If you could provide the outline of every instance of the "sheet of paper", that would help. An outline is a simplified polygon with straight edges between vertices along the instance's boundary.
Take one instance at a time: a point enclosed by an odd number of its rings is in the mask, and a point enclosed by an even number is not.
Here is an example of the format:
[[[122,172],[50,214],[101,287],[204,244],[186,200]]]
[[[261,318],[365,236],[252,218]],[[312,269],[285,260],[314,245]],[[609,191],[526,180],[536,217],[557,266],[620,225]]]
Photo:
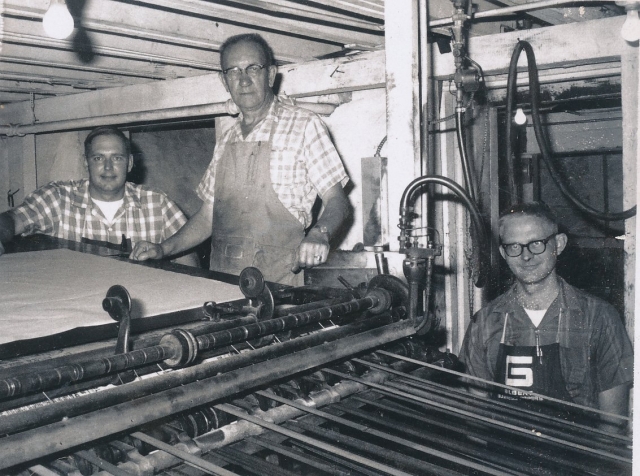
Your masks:
[[[236,285],[151,268],[65,249],[52,250],[0,255],[0,344],[17,340],[53,335],[73,328],[114,322],[102,307],[102,301],[111,286],[117,284],[124,286],[129,292],[133,301],[132,318],[144,317],[201,306],[207,301],[224,302],[244,297]]]

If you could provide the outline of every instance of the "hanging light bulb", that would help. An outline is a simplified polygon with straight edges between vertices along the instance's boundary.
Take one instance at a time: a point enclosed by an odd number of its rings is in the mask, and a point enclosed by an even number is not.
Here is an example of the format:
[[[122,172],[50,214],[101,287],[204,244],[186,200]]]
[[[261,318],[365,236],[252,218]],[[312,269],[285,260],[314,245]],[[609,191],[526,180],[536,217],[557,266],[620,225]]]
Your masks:
[[[522,108],[518,108],[514,117],[514,122],[519,125],[523,125],[527,122],[527,118]]]
[[[627,7],[627,17],[622,27],[621,31],[621,35],[623,39],[630,43],[637,43],[640,39],[640,20],[639,11],[640,5],[637,5],[636,8]]]
[[[51,0],[49,9],[48,9],[43,18],[43,26],[46,33],[49,37],[57,39],[65,39],[73,32],[74,26],[74,21],[68,9],[64,0]]]

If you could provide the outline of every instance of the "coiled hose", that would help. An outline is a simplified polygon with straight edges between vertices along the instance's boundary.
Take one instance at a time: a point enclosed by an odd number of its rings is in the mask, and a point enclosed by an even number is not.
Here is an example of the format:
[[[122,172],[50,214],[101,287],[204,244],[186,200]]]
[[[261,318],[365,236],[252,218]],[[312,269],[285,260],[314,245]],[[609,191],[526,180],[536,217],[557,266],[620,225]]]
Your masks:
[[[507,171],[509,178],[509,188],[513,200],[517,200],[519,195],[516,190],[514,169],[512,159],[511,121],[515,97],[518,59],[524,48],[527,58],[529,81],[529,88],[531,100],[531,112],[535,135],[543,160],[551,175],[556,185],[566,198],[578,209],[591,217],[607,221],[617,221],[627,219],[636,215],[636,206],[622,212],[606,213],[595,209],[585,203],[578,197],[573,192],[564,182],[560,174],[557,170],[551,158],[550,147],[541,122],[539,109],[540,97],[540,87],[534,51],[530,43],[520,40],[516,46],[512,55],[508,73],[507,92],[507,145],[506,149],[507,159]]]

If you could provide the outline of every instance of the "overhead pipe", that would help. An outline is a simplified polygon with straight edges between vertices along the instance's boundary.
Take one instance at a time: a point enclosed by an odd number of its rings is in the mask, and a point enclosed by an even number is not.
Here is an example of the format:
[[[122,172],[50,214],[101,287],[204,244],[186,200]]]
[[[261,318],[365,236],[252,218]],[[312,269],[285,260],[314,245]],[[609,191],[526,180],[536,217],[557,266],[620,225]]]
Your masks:
[[[203,116],[228,115],[238,114],[230,101],[192,106],[183,106],[158,110],[133,112],[96,117],[72,119],[31,124],[20,124],[0,125],[0,135],[11,136],[23,136],[27,134],[34,134],[86,129],[108,125],[118,125],[122,126],[142,122],[150,122],[182,118],[191,118]],[[321,103],[294,101],[296,105],[320,115],[331,115],[339,105],[330,103]]]
[[[476,19],[489,18],[517,13],[526,12],[539,9],[555,7],[568,4],[575,4],[577,0],[542,0],[544,1],[531,2],[515,6],[493,9],[482,12],[477,12],[472,15],[472,19]],[[454,20],[450,17],[434,20],[429,22],[429,27],[440,27],[454,24]],[[601,1],[599,0],[584,0],[581,4],[595,3],[600,4],[608,1],[606,0]],[[608,0],[609,3],[614,3],[614,0]]]

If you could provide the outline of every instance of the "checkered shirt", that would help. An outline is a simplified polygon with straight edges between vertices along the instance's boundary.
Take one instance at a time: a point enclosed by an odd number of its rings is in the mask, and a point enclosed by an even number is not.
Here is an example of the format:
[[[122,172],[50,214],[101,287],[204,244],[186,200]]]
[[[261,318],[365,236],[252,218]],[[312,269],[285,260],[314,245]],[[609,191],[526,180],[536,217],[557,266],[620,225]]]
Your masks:
[[[12,210],[13,218],[26,226],[23,236],[39,233],[74,241],[79,241],[83,238],[121,244],[123,234],[132,241],[132,245],[141,240],[159,243],[176,233],[187,221],[183,213],[164,193],[151,190],[146,187],[126,182],[123,202],[115,214],[113,223],[109,224],[98,206],[91,201],[89,191],[89,179],[76,181],[51,182],[28,195],[22,204]]]
[[[307,228],[312,222],[311,210],[318,194],[321,197],[332,187],[338,183],[345,185],[349,180],[341,160],[331,140],[326,126],[316,114],[296,106],[280,103],[275,115],[275,100],[264,120],[243,139],[239,120],[224,135],[215,149],[213,158],[197,189],[198,196],[204,201],[214,202],[215,172],[216,166],[223,154],[226,144],[240,142],[269,141],[273,120],[277,121],[273,139],[270,166],[270,174],[272,185],[279,199],[288,211]]]

